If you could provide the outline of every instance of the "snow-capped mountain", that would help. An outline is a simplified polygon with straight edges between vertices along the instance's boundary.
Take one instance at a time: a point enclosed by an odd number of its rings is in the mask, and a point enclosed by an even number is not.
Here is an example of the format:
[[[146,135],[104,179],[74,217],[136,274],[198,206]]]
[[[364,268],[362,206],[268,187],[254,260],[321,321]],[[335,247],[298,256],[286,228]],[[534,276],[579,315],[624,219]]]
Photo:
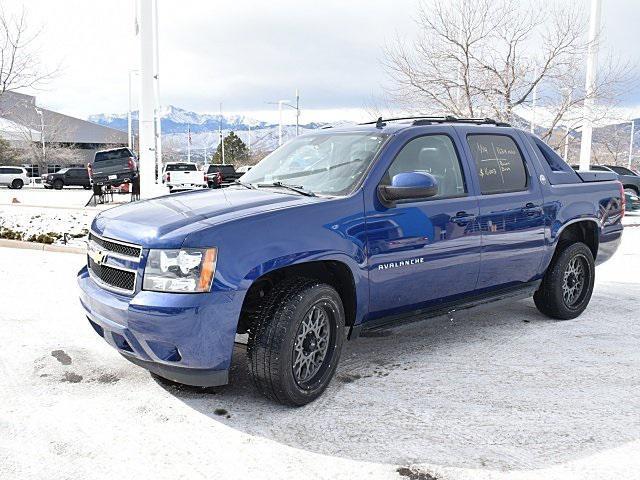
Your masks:
[[[249,118],[242,115],[201,114],[170,105],[162,108],[161,113],[161,125],[163,134],[185,133],[190,129],[192,133],[209,132],[217,131],[219,127],[223,130],[243,131],[251,129],[256,130],[275,127],[278,125]],[[122,114],[101,114],[91,115],[88,119],[89,121],[121,130],[127,130],[127,113]],[[322,124],[313,123],[302,126],[307,129],[319,128]],[[137,120],[138,112],[134,111],[132,115],[133,119]]]

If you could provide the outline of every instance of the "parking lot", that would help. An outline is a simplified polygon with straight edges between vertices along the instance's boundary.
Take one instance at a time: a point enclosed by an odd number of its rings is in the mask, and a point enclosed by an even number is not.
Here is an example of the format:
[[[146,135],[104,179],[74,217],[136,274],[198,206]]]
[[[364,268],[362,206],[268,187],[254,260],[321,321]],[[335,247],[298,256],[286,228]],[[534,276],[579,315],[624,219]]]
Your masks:
[[[335,381],[323,397],[304,408],[292,409],[272,404],[254,391],[247,376],[243,347],[237,348],[229,387],[205,390],[169,386],[154,380],[147,372],[128,363],[96,336],[83,316],[77,300],[75,274],[85,260],[81,255],[0,248],[0,290],[22,293],[2,300],[0,368],[4,407],[0,413],[0,478],[129,478],[140,475],[151,478],[280,478],[284,475],[308,478],[398,478],[447,479],[470,478],[640,478],[640,356],[639,255],[640,227],[627,227],[622,246],[612,261],[598,268],[595,292],[589,309],[577,320],[558,322],[540,316],[530,300],[408,326],[357,340],[345,348]],[[626,224],[640,223],[630,216]]]

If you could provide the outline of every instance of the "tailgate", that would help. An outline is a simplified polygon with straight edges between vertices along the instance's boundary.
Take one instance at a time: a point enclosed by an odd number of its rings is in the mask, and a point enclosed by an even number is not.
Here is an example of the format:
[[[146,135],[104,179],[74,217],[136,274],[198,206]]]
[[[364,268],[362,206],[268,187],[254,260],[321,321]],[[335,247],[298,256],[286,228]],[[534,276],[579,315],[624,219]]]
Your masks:
[[[124,161],[121,159],[111,159],[109,160],[104,160],[93,163],[93,176],[106,176],[110,174],[121,173],[129,170],[128,161]]]
[[[204,183],[202,172],[197,170],[193,170],[191,171],[169,171],[170,177],[170,183],[176,184],[185,183],[191,184],[192,183]]]

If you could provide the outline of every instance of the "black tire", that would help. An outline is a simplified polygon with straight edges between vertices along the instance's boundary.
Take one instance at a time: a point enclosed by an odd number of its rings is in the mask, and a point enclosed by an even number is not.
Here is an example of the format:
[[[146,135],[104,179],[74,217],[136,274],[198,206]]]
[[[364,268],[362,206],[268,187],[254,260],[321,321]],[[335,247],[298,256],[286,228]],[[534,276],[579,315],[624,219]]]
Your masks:
[[[64,184],[62,180],[58,179],[53,182],[53,187],[55,190],[59,190],[63,189]]]
[[[22,188],[24,185],[24,183],[22,179],[14,179],[11,184],[11,188],[14,189],[22,189]]]
[[[593,290],[595,275],[595,264],[591,250],[584,243],[578,242],[571,244],[557,246],[562,249],[557,252],[545,274],[541,285],[534,295],[534,302],[540,312],[554,319],[565,320],[576,318],[586,309],[590,300]]]
[[[335,372],[344,340],[345,315],[341,298],[333,287],[310,279],[299,277],[284,281],[274,287],[265,297],[256,312],[249,337],[247,352],[251,376],[258,390],[269,398],[285,405],[302,406],[318,398],[328,386]],[[323,325],[313,330],[307,330],[310,324]]]

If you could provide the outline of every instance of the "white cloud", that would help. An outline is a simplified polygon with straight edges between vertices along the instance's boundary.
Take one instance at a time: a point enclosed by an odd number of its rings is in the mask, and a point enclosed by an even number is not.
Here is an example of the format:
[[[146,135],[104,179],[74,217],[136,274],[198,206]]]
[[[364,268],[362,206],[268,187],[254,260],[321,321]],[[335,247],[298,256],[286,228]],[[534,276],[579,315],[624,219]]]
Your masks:
[[[220,100],[228,113],[273,112],[267,101],[293,97],[295,88],[300,89],[304,121],[337,119],[334,115],[349,115],[349,119],[359,120],[367,117],[361,110],[385,79],[380,62],[382,45],[397,34],[411,36],[416,31],[412,20],[418,0],[324,0],[320,2],[285,0],[267,2],[248,0],[189,1],[173,2],[160,0],[161,85],[162,102],[201,112],[217,112]],[[112,0],[105,2],[74,0],[32,0],[25,2],[31,25],[44,27],[39,40],[44,58],[52,66],[62,61],[63,71],[45,90],[37,93],[39,103],[82,117],[99,112],[121,112],[127,109],[127,73],[136,56],[136,46],[133,40],[133,0]],[[633,61],[640,60],[634,37],[640,18],[638,0],[609,0],[603,4],[605,48]],[[17,11],[23,6],[20,0],[3,0],[4,11]],[[629,105],[640,104],[640,93],[629,92]],[[579,0],[578,5],[588,8],[588,0]]]

